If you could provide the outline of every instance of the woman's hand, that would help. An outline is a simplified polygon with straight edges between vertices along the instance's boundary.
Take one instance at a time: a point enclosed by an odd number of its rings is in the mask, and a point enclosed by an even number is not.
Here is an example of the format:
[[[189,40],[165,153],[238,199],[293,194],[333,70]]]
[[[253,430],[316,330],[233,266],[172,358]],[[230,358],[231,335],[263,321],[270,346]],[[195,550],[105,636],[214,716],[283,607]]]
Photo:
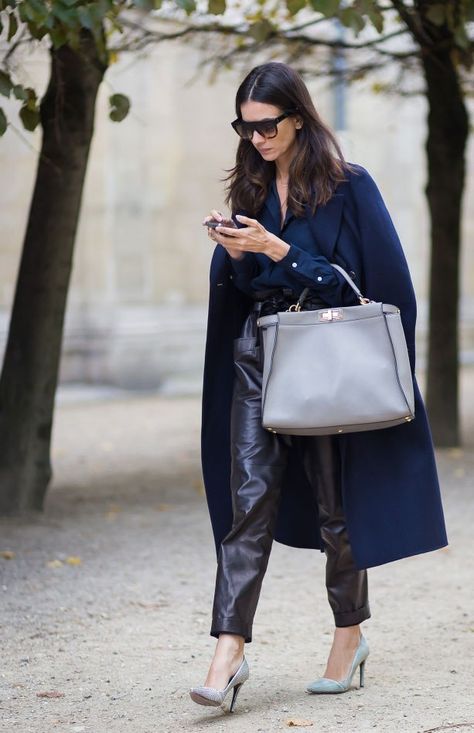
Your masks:
[[[231,227],[221,226],[213,230],[209,230],[209,236],[215,241],[225,247],[231,257],[238,259],[242,258],[246,252],[252,252],[265,254],[271,259],[276,262],[283,258],[289,250],[289,245],[275,235],[267,231],[257,220],[241,215],[237,215],[236,217],[240,223],[246,224],[245,228],[240,228],[236,229]],[[217,212],[213,212],[213,217],[222,221],[222,216]],[[214,213],[220,215],[214,217]]]
[[[225,219],[222,214],[216,210],[211,210],[211,214],[204,219],[203,224],[211,220],[216,220],[222,222],[222,226],[230,227],[231,228],[236,229],[234,222],[230,219]],[[231,247],[224,245],[230,256],[235,259],[242,259],[244,256],[244,252],[236,250]],[[215,229],[208,228],[208,236],[215,241],[219,241],[212,236]]]

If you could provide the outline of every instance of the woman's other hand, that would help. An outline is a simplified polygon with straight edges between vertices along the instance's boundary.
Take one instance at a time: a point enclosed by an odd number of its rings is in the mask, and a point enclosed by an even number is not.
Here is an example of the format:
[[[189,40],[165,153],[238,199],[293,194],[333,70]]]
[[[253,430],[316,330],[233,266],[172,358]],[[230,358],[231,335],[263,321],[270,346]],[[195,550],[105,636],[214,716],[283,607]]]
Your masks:
[[[223,225],[214,230],[208,229],[209,236],[216,242],[225,247],[231,257],[241,259],[246,252],[251,252],[265,254],[275,262],[281,260],[288,252],[290,248],[288,244],[267,230],[257,220],[241,215],[235,215],[239,222],[246,226],[236,229]],[[211,217],[223,220],[221,214],[219,218],[215,216]]]

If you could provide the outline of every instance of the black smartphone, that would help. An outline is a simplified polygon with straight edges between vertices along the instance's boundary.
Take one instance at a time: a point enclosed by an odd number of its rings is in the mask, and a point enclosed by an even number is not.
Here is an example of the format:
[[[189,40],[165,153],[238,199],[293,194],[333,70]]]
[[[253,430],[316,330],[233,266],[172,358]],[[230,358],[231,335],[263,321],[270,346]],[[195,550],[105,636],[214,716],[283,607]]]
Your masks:
[[[225,220],[221,221],[213,220],[207,220],[209,221],[203,223],[203,225],[208,227],[214,229],[219,226],[223,226],[233,228],[237,228],[233,220]]]

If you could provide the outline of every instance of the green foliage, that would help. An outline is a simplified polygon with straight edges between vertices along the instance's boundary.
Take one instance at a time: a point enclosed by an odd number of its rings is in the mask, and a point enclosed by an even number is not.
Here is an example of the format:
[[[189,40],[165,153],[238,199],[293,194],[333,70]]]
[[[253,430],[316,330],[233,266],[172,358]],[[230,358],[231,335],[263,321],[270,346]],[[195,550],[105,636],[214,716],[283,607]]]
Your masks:
[[[306,6],[306,0],[286,0],[287,9],[292,17],[294,15]]]
[[[88,30],[93,36],[101,59],[106,66],[109,61],[109,52],[107,48],[107,25],[115,30],[121,30],[118,18],[123,9],[135,7],[147,12],[160,7],[163,0],[72,0],[0,0],[0,31],[6,27],[6,40],[8,44],[15,43],[20,30],[27,30],[31,38],[39,40],[47,35],[54,50],[66,45],[77,50],[80,46],[81,31]],[[4,68],[0,73],[0,94],[8,98],[12,97],[21,102],[19,117],[25,130],[32,131],[38,126],[40,119],[38,102],[35,91],[15,82],[8,68]],[[123,95],[112,95],[110,117],[115,121],[120,121],[129,113],[130,101]],[[0,135],[4,134],[8,123],[2,110],[0,117]],[[195,7],[194,0],[180,0],[190,13]]]
[[[324,16],[328,18],[335,16],[339,11],[341,4],[341,0],[310,0],[309,4],[312,9],[316,12],[320,13]]]
[[[4,72],[0,70],[0,94],[8,98],[10,94],[12,87],[12,83],[9,75]]]
[[[115,93],[109,97],[109,102],[110,108],[109,115],[110,119],[117,122],[121,122],[127,115],[129,111],[130,107],[130,101],[128,97],[122,94]]]
[[[196,5],[195,0],[175,0],[175,2],[178,8],[184,9],[189,16],[193,11],[197,10],[196,9]]]
[[[21,107],[19,114],[21,120],[25,129],[29,131],[34,131],[38,124],[40,120],[39,112],[38,108],[32,109],[26,104]]]
[[[208,5],[208,12],[215,15],[219,15],[224,13],[226,9],[226,0],[209,0]]]
[[[10,74],[5,71],[0,70],[0,93],[7,98],[13,97],[17,100],[22,102],[19,113],[19,116],[24,128],[29,131],[33,131],[37,126],[40,120],[38,101],[36,91],[30,87],[25,87],[20,84],[14,84]],[[7,128],[7,121],[4,111],[0,108],[0,137],[4,134]]]
[[[380,8],[380,3],[375,0],[352,0],[352,2],[346,2],[346,0],[306,0],[306,3],[311,9],[327,18],[337,17],[345,27],[350,28],[357,36],[367,24],[371,24],[378,33],[382,33],[384,26],[384,16]],[[286,0],[289,11],[290,9],[289,4],[295,0]]]
[[[15,43],[21,31],[27,30],[31,39],[47,38],[55,50],[67,44],[74,49],[80,48],[81,33],[86,30],[92,34],[97,46],[99,56],[106,66],[116,59],[108,48],[108,39],[115,32],[122,32],[121,17],[123,11],[131,9],[148,12],[161,8],[162,0],[0,0],[0,32],[8,45]],[[336,19],[357,36],[365,29],[372,27],[379,34],[383,34],[385,10],[395,7],[391,0],[277,0],[269,7],[267,0],[258,0],[250,13],[241,4],[241,9],[249,25],[248,35],[258,43],[263,43],[279,33],[279,19],[282,8],[286,8],[288,18],[292,18],[305,8],[321,18]],[[448,31],[452,46],[451,55],[454,64],[469,67],[472,63],[473,45],[468,35],[467,23],[474,20],[474,0],[431,0],[411,5],[411,12],[417,16],[418,23],[433,28],[433,33],[440,29]],[[17,84],[10,74],[9,69],[0,70],[0,94],[8,98],[12,96],[21,102],[20,119],[27,130],[34,130],[40,119],[37,99],[32,90]],[[110,97],[110,118],[115,121],[123,120],[129,112],[130,102],[124,95],[117,94]],[[208,12],[216,17],[225,13],[229,0],[208,0]],[[173,0],[176,8],[185,11],[188,16],[196,10],[196,0]],[[7,123],[3,110],[0,116],[0,135],[5,132]],[[236,40],[236,46],[245,43],[245,38],[241,37]]]
[[[264,18],[263,20],[259,20],[255,22],[250,26],[249,31],[249,35],[254,38],[258,42],[262,42],[266,40],[273,34],[275,29],[271,22]]]
[[[339,12],[338,16],[342,24],[347,27],[352,29],[357,36],[364,28],[366,24],[366,20],[363,14],[354,8],[349,6],[347,7],[343,7]]]

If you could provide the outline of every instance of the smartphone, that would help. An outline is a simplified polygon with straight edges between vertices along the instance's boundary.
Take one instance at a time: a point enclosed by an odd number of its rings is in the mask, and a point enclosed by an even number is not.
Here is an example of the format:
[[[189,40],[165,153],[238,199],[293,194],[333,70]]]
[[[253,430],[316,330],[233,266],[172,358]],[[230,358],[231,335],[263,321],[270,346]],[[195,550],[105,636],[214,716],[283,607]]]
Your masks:
[[[232,219],[228,219],[226,220],[221,221],[213,220],[209,220],[202,225],[209,227],[208,228],[214,229],[219,226],[223,226],[233,228],[237,228],[235,223]]]

